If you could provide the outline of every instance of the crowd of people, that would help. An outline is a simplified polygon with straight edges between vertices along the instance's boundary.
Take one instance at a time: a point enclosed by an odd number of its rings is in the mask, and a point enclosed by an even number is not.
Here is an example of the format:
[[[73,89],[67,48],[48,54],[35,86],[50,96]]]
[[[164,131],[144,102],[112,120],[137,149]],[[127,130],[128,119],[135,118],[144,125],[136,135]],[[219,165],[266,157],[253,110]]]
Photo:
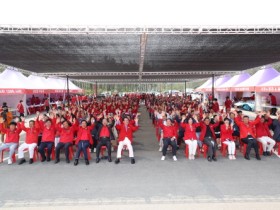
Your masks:
[[[32,164],[34,160],[34,154],[38,151],[42,162],[51,161],[52,154],[55,154],[55,163],[60,162],[60,153],[63,148],[65,152],[66,162],[69,163],[73,155],[75,144],[76,151],[74,158],[74,166],[78,165],[81,154],[83,154],[86,166],[89,164],[91,150],[96,152],[96,163],[100,162],[100,151],[106,147],[108,154],[108,161],[112,163],[111,150],[112,140],[117,140],[118,144],[117,149],[117,156],[115,162],[116,164],[120,163],[123,148],[127,149],[131,160],[131,164],[135,164],[132,142],[133,142],[133,133],[138,130],[138,110],[140,97],[136,95],[129,95],[131,96],[117,97],[119,96],[102,99],[97,99],[88,103],[84,103],[80,105],[73,103],[68,107],[63,105],[54,107],[46,113],[37,112],[34,120],[30,120],[28,126],[25,125],[25,118],[21,115],[16,118],[6,126],[5,119],[0,117],[0,130],[5,136],[5,141],[0,147],[0,152],[6,149],[9,153],[8,158],[8,164],[12,164],[13,157],[18,147],[18,152],[19,164],[25,163],[24,153],[25,149],[29,151],[29,163]],[[19,145],[20,134],[22,131],[26,132],[26,137],[24,143]]]
[[[131,164],[135,164],[133,145],[133,133],[138,130],[139,108],[141,101],[145,104],[151,120],[156,129],[156,137],[159,143],[159,150],[162,154],[161,160],[165,160],[169,150],[171,150],[173,160],[177,161],[176,153],[181,144],[185,144],[186,154],[189,160],[194,160],[200,153],[204,153],[208,161],[217,161],[217,152],[219,148],[223,154],[227,153],[230,160],[236,160],[236,148],[243,148],[245,159],[250,160],[251,149],[254,149],[256,159],[261,161],[261,155],[270,156],[272,151],[280,140],[280,114],[277,112],[277,119],[272,119],[269,112],[258,112],[256,118],[252,120],[241,111],[234,108],[230,99],[226,97],[223,106],[219,106],[218,100],[214,98],[211,102],[203,102],[199,99],[194,99],[190,97],[168,96],[157,96],[150,94],[134,94],[121,97],[118,96],[96,99],[80,104],[73,102],[68,106],[61,105],[49,109],[47,113],[37,112],[35,118],[26,125],[24,116],[21,114],[7,125],[5,118],[0,118],[0,130],[5,136],[5,141],[0,146],[0,151],[8,150],[8,164],[12,164],[14,155],[18,149],[18,165],[26,162],[24,155],[25,150],[29,151],[29,163],[33,164],[34,156],[38,153],[42,162],[49,162],[54,156],[54,162],[59,164],[61,149],[65,152],[66,163],[70,163],[72,157],[75,166],[79,165],[79,160],[82,154],[86,165],[89,165],[92,151],[96,153],[95,163],[102,161],[100,156],[106,149],[108,154],[107,160],[112,163],[112,151],[117,150],[115,164],[120,163],[123,149],[128,150]],[[20,132],[26,132],[25,142],[19,145]]]
[[[276,146],[276,142],[280,142],[280,115],[278,111],[277,115],[277,119],[272,119],[269,112],[258,112],[256,118],[251,121],[248,115],[243,115],[242,111],[234,108],[231,100],[227,96],[222,107],[219,104],[215,97],[210,103],[201,102],[199,99],[193,100],[189,97],[184,98],[172,97],[158,97],[151,95],[146,97],[146,106],[151,120],[156,128],[156,136],[160,146],[159,151],[163,151],[161,160],[165,160],[168,148],[172,149],[173,160],[177,162],[176,152],[182,142],[186,144],[187,153],[190,160],[194,160],[197,153],[205,153],[208,161],[217,161],[217,151],[219,147],[224,154],[228,153],[228,157],[231,161],[236,159],[236,147],[243,148],[245,159],[250,160],[250,152],[253,147],[256,159],[261,161],[261,155],[270,156],[274,147]]]

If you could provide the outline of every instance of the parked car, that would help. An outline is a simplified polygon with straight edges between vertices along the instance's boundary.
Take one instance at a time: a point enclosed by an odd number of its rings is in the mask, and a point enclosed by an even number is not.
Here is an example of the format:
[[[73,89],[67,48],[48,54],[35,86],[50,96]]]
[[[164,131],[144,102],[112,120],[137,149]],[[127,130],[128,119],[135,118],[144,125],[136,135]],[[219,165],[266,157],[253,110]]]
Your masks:
[[[249,101],[243,102],[245,101],[240,101],[234,104],[234,106],[236,106],[238,108],[248,111],[255,111],[255,101]]]

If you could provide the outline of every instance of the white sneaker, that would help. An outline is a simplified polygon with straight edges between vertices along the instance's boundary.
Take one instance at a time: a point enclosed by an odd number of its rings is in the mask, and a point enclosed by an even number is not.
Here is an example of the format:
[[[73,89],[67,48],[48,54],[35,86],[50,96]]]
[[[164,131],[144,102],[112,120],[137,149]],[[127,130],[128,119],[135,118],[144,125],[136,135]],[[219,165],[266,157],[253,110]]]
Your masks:
[[[161,160],[165,160],[165,156],[163,156],[162,155]]]
[[[12,161],[9,157],[8,161],[8,165],[11,165],[12,163]]]
[[[96,149],[95,147],[93,152],[96,153]]]
[[[232,160],[236,160],[236,159],[235,155],[232,155]]]
[[[176,161],[177,161],[177,157],[175,156],[173,156],[173,160]]]
[[[160,147],[159,150],[159,152],[162,152],[162,147]]]
[[[192,155],[192,160],[195,160],[195,155]]]
[[[232,160],[232,155],[229,155],[229,159]]]
[[[192,160],[192,155],[189,155],[189,160]]]

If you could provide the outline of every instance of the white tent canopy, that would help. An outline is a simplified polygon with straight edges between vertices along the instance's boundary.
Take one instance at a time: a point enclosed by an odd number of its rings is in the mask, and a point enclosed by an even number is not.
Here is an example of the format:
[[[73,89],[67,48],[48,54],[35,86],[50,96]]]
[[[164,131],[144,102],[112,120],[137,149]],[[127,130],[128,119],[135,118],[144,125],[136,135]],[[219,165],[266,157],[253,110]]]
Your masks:
[[[248,73],[243,73],[241,74],[233,76],[230,80],[229,80],[216,88],[215,89],[216,91],[223,92],[229,92],[231,88],[250,78],[251,75]]]
[[[240,83],[231,89],[234,91],[241,92],[245,92],[245,91],[249,92],[251,91],[255,91],[255,88],[266,82],[267,82],[276,77],[279,76],[279,72],[273,68],[268,66],[267,66],[265,67],[264,67],[249,78],[241,83]]]

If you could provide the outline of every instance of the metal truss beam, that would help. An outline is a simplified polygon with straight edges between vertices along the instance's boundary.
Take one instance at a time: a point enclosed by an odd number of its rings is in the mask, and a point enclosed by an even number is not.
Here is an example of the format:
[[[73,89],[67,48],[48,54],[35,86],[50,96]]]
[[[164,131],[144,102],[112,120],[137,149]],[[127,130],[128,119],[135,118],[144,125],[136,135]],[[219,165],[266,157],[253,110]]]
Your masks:
[[[280,34],[280,25],[272,25],[268,26],[262,25],[256,25],[234,26],[194,26],[160,27],[118,27],[114,26],[110,27],[90,26],[68,26],[70,25],[62,26],[46,25],[42,26],[26,25],[0,25],[0,34],[144,34],[142,33],[149,34]]]
[[[90,77],[99,76],[105,76],[103,77],[112,76],[139,76],[140,72],[48,72],[46,73],[39,73],[36,75],[49,76],[66,76],[66,75],[75,77],[84,76]],[[161,72],[157,71],[159,72],[141,72],[142,76],[170,76],[183,75],[181,76],[188,75],[199,75],[197,76],[204,75],[209,75],[209,76],[213,74],[216,75],[222,75],[234,73],[239,72],[237,71],[183,71],[165,72]]]
[[[140,54],[139,69],[139,80],[143,79],[142,78],[142,74],[144,66],[145,54],[146,48],[147,38],[147,34],[145,33],[141,35],[140,48]]]

